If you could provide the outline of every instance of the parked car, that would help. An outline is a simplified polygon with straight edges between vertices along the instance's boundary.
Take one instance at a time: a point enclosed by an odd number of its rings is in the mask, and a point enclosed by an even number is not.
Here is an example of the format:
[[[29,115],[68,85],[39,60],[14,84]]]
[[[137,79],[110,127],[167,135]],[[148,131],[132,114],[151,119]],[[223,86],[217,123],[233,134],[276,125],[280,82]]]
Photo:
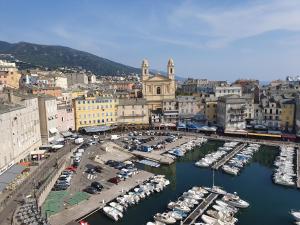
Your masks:
[[[76,172],[77,168],[72,166],[67,167],[65,170],[68,171]]]
[[[108,181],[115,184],[117,184],[122,180],[118,177],[112,177],[114,178],[110,178]]]
[[[96,172],[101,173],[102,171],[102,167],[100,166],[95,166],[94,168]]]
[[[91,185],[91,187],[93,187],[97,189],[99,191],[101,191],[103,189],[103,185],[102,185],[98,182],[94,181],[96,182],[92,182]]]
[[[95,188],[90,186],[86,188],[82,191],[89,193],[90,194],[97,194],[98,192],[99,191]]]
[[[86,173],[93,174],[97,173],[96,172],[94,168],[88,168],[86,171]]]

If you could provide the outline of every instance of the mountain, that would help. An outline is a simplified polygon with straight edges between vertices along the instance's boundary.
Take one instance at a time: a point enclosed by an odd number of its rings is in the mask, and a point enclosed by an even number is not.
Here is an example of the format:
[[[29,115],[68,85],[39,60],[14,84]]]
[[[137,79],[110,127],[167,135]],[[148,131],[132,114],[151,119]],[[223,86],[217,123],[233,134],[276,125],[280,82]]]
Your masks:
[[[15,43],[11,43],[0,41],[0,54],[10,54],[16,59],[22,61],[21,65],[30,65],[33,67],[40,66],[49,68],[54,69],[60,67],[81,67],[94,73],[98,75],[115,75],[128,74],[133,73],[140,74],[140,69],[121,64],[86,52],[73,49],[68,47],[47,45],[42,45],[30,43],[23,42]]]

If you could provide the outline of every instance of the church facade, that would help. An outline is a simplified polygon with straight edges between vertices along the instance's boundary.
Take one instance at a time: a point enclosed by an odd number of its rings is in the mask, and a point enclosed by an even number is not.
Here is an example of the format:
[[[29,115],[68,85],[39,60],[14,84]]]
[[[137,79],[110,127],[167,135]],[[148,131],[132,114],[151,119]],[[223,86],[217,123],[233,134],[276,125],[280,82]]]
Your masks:
[[[175,100],[176,83],[175,80],[175,68],[173,60],[169,59],[167,66],[167,77],[160,74],[150,75],[149,70],[149,63],[145,58],[142,63],[142,76],[141,76],[143,88],[142,87],[143,96],[147,101],[147,103],[149,110],[158,110],[163,109],[163,102],[167,100]]]

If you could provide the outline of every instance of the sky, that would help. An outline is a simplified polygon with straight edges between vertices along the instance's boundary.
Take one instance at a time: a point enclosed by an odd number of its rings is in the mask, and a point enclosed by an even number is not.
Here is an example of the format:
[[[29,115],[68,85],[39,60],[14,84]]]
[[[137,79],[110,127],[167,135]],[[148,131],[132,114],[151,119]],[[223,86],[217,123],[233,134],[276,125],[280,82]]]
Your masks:
[[[288,75],[294,76],[300,74],[300,0],[189,0],[183,1],[173,0],[52,0],[0,0],[0,40],[13,43],[23,41],[34,43],[66,46],[85,51],[125,64],[136,67],[140,67],[142,59],[147,58],[152,69],[166,71],[167,60],[171,57],[175,60],[176,74],[183,77],[204,78],[215,80],[232,80],[240,78],[252,78],[267,81],[280,78],[284,79]]]

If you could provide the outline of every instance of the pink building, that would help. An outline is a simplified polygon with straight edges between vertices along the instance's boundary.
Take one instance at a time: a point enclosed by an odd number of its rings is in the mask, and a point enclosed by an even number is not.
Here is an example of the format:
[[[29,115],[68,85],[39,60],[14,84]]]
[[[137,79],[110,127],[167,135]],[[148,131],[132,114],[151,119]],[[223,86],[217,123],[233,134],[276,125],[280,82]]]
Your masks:
[[[72,130],[76,129],[75,128],[74,116],[74,112],[73,108],[71,104],[67,104],[63,103],[57,105],[57,111],[58,115],[57,122],[57,129],[61,132],[67,131],[71,129]]]

